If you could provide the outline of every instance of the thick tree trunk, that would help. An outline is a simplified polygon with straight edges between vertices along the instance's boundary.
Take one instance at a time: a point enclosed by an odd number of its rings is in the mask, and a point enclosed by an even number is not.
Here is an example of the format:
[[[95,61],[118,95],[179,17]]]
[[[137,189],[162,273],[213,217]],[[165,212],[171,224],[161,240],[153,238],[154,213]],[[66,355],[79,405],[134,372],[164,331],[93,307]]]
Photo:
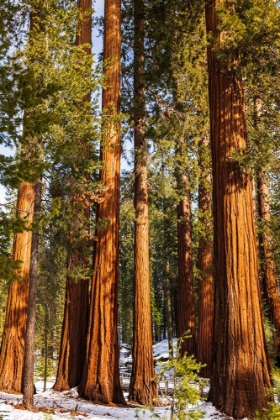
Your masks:
[[[265,342],[259,282],[258,261],[255,230],[253,217],[252,186],[250,175],[240,169],[239,164],[231,159],[232,153],[246,148],[246,126],[244,100],[241,80],[234,69],[239,63],[237,52],[227,63],[218,62],[213,50],[208,48],[209,89],[213,175],[214,238],[215,272],[215,317],[213,363],[209,400],[225,413],[238,419],[254,416],[255,411],[267,406],[268,401],[267,388],[271,387],[268,356]],[[219,1],[206,0],[206,15],[207,31],[217,37],[220,42],[221,35],[218,31],[218,19],[215,8]]]
[[[145,105],[144,72],[144,2],[141,0],[134,0],[134,7],[134,124],[134,157],[135,161],[134,165],[135,175],[135,210],[134,271],[134,313],[133,336],[132,369],[131,380],[129,394],[129,400],[143,404],[153,404],[156,397],[156,383],[151,380],[155,375],[154,370],[152,340],[152,333],[150,287],[149,244],[148,196],[148,184],[147,141],[145,137]]]
[[[37,278],[38,280],[38,263],[39,241],[39,232],[38,229],[32,232],[31,256],[30,263],[30,275],[29,288],[28,303],[26,329],[26,340],[24,360],[23,379],[23,405],[29,410],[33,408],[34,404],[34,362],[35,340],[36,310]],[[34,215],[35,217],[40,215],[42,186],[40,179],[35,185]]]
[[[60,391],[67,390],[80,384],[86,355],[87,324],[89,307],[89,284],[88,280],[84,279],[75,280],[68,275],[67,277],[64,316],[59,361],[56,382],[54,386],[55,390]],[[76,45],[91,44],[92,29],[92,21],[90,16],[84,17],[78,32],[76,41]],[[79,252],[80,244],[73,243],[74,249],[68,257],[68,269],[71,270],[78,266],[87,268],[88,263],[86,257]],[[92,0],[78,0],[78,7],[82,13],[87,13],[92,8]],[[87,146],[83,147],[83,140],[77,140],[82,146],[82,152],[88,157],[89,153]],[[84,218],[89,221],[90,215],[89,207],[85,205],[84,212]],[[74,197],[73,214],[75,214],[75,204],[81,200]],[[87,54],[92,53],[89,47]],[[88,102],[91,98],[85,98]],[[71,240],[71,232],[70,234],[70,242]]]
[[[32,231],[24,231],[14,235],[13,252],[13,260],[21,260],[22,264],[17,274],[21,277],[22,281],[14,281],[9,288],[5,322],[2,340],[0,356],[0,390],[20,393],[22,390],[22,378],[24,359],[26,332],[26,324],[28,301],[28,294],[32,235]],[[28,227],[31,223],[33,218],[33,214],[35,191],[35,184],[31,184],[26,182],[22,182],[19,188],[17,202],[17,218],[24,218]]]
[[[186,352],[190,355],[195,355],[196,349],[195,309],[194,292],[193,275],[192,239],[191,234],[191,208],[189,187],[187,177],[183,176],[185,195],[178,205],[178,317],[177,334],[180,338],[188,329],[191,335],[192,336],[182,342],[180,351],[182,355]]]
[[[92,280],[88,336],[87,341],[87,358],[79,391],[82,396],[97,403],[116,403],[125,404],[119,377],[119,350],[117,324],[118,319],[117,306],[117,295],[119,252],[119,224],[120,202],[120,124],[114,120],[119,114],[120,80],[120,14],[121,8],[119,0],[105,0],[104,45],[104,60],[112,57],[113,60],[105,71],[107,78],[107,87],[103,90],[102,101],[102,109],[107,116],[103,128],[103,142],[101,146],[101,161],[103,166],[100,173],[100,179],[104,186],[103,199],[98,205],[97,212],[97,240],[94,252],[93,261],[94,274]]]
[[[201,170],[199,188],[199,209],[201,213],[200,222],[203,226],[203,231],[199,240],[198,258],[199,280],[198,315],[198,342],[197,355],[198,361],[207,365],[199,371],[202,377],[210,378],[212,365],[212,350],[213,332],[214,310],[214,288],[212,264],[213,264],[213,252],[212,229],[213,229],[211,217],[212,203],[211,179],[210,168],[206,164],[202,157],[200,159],[200,166]],[[201,150],[200,156],[207,154],[209,149],[209,134],[207,133],[202,141],[200,146]]]

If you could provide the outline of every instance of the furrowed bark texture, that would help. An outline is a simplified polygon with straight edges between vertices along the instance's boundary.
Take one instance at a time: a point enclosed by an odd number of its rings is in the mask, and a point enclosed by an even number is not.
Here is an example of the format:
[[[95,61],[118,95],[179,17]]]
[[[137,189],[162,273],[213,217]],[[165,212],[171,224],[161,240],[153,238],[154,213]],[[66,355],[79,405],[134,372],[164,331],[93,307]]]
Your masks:
[[[144,4],[142,0],[134,0],[134,26],[135,30],[134,41],[134,124],[134,144],[135,196],[135,219],[134,262],[134,312],[133,335],[132,369],[129,396],[129,400],[143,404],[153,404],[157,394],[156,383],[151,380],[155,375],[154,370],[152,340],[152,332],[150,290],[149,244],[148,196],[148,182],[147,141],[145,137],[145,101],[144,78],[144,42],[143,38],[144,34]]]
[[[102,101],[103,111],[109,116],[104,120],[103,131],[103,141],[101,147],[101,161],[103,165],[100,174],[100,178],[104,185],[103,200],[98,206],[97,213],[97,240],[93,260],[94,274],[92,280],[89,325],[87,344],[87,358],[83,376],[79,391],[82,396],[98,403],[116,403],[125,404],[119,377],[119,351],[117,325],[117,294],[119,250],[120,178],[120,124],[112,119],[119,115],[120,80],[120,0],[105,0],[104,41],[104,60],[112,57],[113,60],[105,71],[108,86],[103,90]]]
[[[180,338],[188,330],[190,331],[191,337],[183,341],[181,345],[180,351],[182,355],[186,352],[189,354],[195,354],[196,350],[195,308],[194,297],[193,272],[192,241],[191,232],[191,215],[190,194],[188,184],[188,180],[184,176],[185,191],[185,195],[178,205],[178,317],[177,334]]]
[[[29,287],[28,302],[26,328],[26,340],[24,360],[23,379],[23,405],[28,409],[33,409],[34,405],[34,361],[35,339],[36,311],[37,279],[38,281],[38,264],[39,238],[40,238],[38,229],[32,232],[31,256],[30,263],[30,276]],[[42,187],[40,179],[35,185],[34,215],[35,217],[40,215]]]
[[[20,393],[22,390],[22,379],[24,359],[26,332],[26,327],[30,265],[32,231],[24,231],[14,235],[13,250],[13,260],[21,260],[22,264],[17,274],[21,277],[22,281],[14,281],[9,288],[5,322],[2,340],[0,356],[0,390]],[[32,221],[33,217],[35,190],[35,184],[31,184],[26,182],[22,182],[18,190],[17,207],[17,217],[26,219],[27,227]]]
[[[230,70],[229,65],[238,65],[238,54],[224,63],[217,61],[213,50],[209,47],[208,52],[209,92],[213,173],[214,238],[215,272],[215,322],[213,364],[209,400],[225,413],[238,419],[245,417],[253,417],[256,410],[260,410],[268,404],[267,388],[271,386],[268,357],[265,342],[262,314],[259,281],[256,239],[253,215],[251,176],[240,170],[238,163],[231,159],[231,153],[246,147],[246,128],[244,102],[241,79],[239,80],[235,71]],[[217,30],[217,16],[215,8],[219,1],[206,0],[206,15],[207,31],[212,33],[220,40],[221,35]]]
[[[211,175],[208,168],[201,157],[200,163],[201,172],[200,176],[199,193],[199,209],[201,213],[201,222],[204,226],[204,231],[199,240],[198,259],[198,267],[200,271],[199,285],[198,312],[198,342],[197,355],[198,361],[207,365],[201,369],[200,374],[203,377],[210,378],[212,365],[212,349],[213,333],[214,311],[214,288],[212,264],[213,264],[213,242],[211,238],[212,228],[211,214],[212,206],[212,191],[210,191],[211,181]],[[201,143],[202,155],[208,152],[204,149],[209,149],[209,134],[207,133]]]
[[[76,280],[67,275],[65,304],[60,353],[56,382],[54,386],[55,390],[60,391],[67,390],[80,384],[82,376],[86,353],[87,326],[89,306],[89,283],[87,279],[82,279]],[[77,35],[76,45],[91,44],[92,29],[92,19],[89,17],[83,19]],[[74,244],[74,248],[68,258],[68,269],[73,269],[78,265],[87,268],[88,263],[86,258],[79,251],[79,244]],[[83,14],[92,8],[92,0],[78,0],[78,7]],[[85,204],[84,209],[84,218],[89,221],[90,217],[90,209]],[[82,145],[82,152],[88,157],[89,151],[87,147],[83,145],[83,140],[76,140]],[[79,197],[74,197],[74,209],[75,203]],[[91,54],[90,47],[86,53]],[[85,98],[85,102],[91,99]],[[70,234],[70,242],[71,240],[71,232]]]

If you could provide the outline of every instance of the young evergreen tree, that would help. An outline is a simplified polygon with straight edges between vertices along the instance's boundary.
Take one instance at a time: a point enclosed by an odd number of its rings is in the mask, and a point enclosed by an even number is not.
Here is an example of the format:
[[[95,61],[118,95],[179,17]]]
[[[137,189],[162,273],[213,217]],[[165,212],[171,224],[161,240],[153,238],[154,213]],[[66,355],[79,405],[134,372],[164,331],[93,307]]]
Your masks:
[[[79,389],[80,395],[93,401],[107,404],[112,403],[125,404],[119,377],[119,349],[117,325],[118,319],[117,305],[119,300],[117,295],[119,264],[119,224],[120,202],[120,152],[121,154],[119,113],[120,105],[120,56],[121,28],[120,24],[121,12],[120,1],[106,0],[104,16],[104,60],[112,60],[105,69],[107,87],[103,89],[102,99],[103,119],[103,135],[100,158],[102,165],[100,172],[100,180],[103,185],[102,198],[98,204],[97,211],[97,224],[96,241],[93,258],[93,265],[94,273],[92,278],[90,304],[89,325],[87,343],[87,355],[82,379]]]
[[[220,23],[216,9],[228,14],[228,23],[245,12],[251,12],[250,6],[241,2],[230,2],[231,9],[227,3],[217,1],[206,1],[206,19],[207,31],[214,41],[208,51],[209,94],[213,175],[214,236],[215,264],[215,312],[214,345],[211,385],[209,399],[217,407],[227,414],[238,419],[254,416],[255,411],[267,406],[268,401],[267,388],[271,386],[269,371],[269,364],[265,341],[261,304],[258,269],[256,237],[253,216],[252,189],[251,177],[232,157],[232,153],[246,149],[247,134],[242,80],[238,71],[240,67],[240,44],[233,42],[231,36]]]

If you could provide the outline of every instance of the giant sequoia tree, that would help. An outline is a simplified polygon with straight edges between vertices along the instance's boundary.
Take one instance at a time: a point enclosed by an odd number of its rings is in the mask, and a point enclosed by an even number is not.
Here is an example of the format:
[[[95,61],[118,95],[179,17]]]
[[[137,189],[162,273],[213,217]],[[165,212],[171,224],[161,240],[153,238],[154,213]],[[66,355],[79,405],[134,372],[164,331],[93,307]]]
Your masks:
[[[120,201],[120,153],[121,155],[119,114],[120,84],[120,16],[121,8],[120,1],[106,0],[105,4],[104,29],[104,60],[111,59],[105,70],[106,86],[103,90],[102,99],[103,119],[103,135],[100,158],[102,165],[100,173],[100,179],[103,186],[102,196],[97,209],[97,239],[93,259],[93,267],[94,271],[91,288],[89,324],[87,344],[87,356],[82,380],[79,391],[82,396],[95,402],[108,403],[125,403],[120,383],[119,372],[119,352],[117,323],[118,319],[117,306],[117,295],[119,256],[119,223]]]
[[[239,419],[253,416],[256,410],[261,410],[268,403],[267,388],[271,386],[268,359],[265,342],[261,305],[256,240],[253,216],[252,187],[250,175],[240,168],[238,163],[233,159],[233,153],[246,149],[247,136],[242,82],[237,70],[241,67],[239,51],[235,48],[227,50],[217,58],[217,52],[226,46],[227,35],[219,29],[219,20],[216,8],[225,2],[206,0],[206,17],[207,31],[214,39],[214,43],[208,50],[209,94],[211,126],[211,136],[213,171],[214,241],[215,261],[215,321],[213,367],[209,399],[227,414]],[[229,13],[235,14],[233,3]]]
[[[154,370],[152,340],[151,306],[150,297],[150,275],[149,252],[148,197],[148,171],[147,140],[145,134],[145,94],[144,63],[144,2],[141,0],[134,0],[134,7],[134,123],[135,195],[134,199],[135,207],[135,230],[134,253],[134,314],[133,337],[133,354],[131,380],[130,386],[129,399],[142,404],[152,404],[156,396],[156,384],[152,379],[154,376]]]

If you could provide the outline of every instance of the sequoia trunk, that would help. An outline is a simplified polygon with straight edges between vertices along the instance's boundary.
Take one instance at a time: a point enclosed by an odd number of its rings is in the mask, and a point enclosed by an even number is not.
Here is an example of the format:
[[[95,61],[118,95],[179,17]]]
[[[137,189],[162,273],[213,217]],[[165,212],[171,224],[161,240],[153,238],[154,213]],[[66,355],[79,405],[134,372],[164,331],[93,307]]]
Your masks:
[[[200,370],[200,376],[210,378],[212,365],[212,351],[213,331],[214,309],[214,289],[212,265],[213,264],[212,217],[212,200],[210,167],[205,162],[205,156],[209,155],[209,134],[207,133],[201,142],[200,147],[200,167],[201,171],[199,185],[199,204],[201,228],[202,231],[200,235],[198,254],[199,284],[198,311],[198,342],[197,355],[198,361],[207,365]]]
[[[80,384],[86,355],[86,348],[87,326],[89,303],[89,283],[87,279],[74,279],[67,275],[65,304],[60,353],[56,382],[54,386],[55,390],[60,391],[67,390]],[[91,17],[86,15],[91,10],[92,4],[92,0],[78,0],[78,7],[83,14],[83,19],[80,25],[76,40],[76,45],[91,44],[92,29],[92,22]],[[86,269],[88,265],[87,258],[78,250],[84,247],[78,243],[72,243],[72,249],[68,256],[68,268],[70,271],[79,266]],[[85,205],[83,210],[78,204],[77,209],[84,212],[84,220],[89,222],[90,214],[89,207]],[[85,157],[89,155],[88,147],[83,145],[83,139],[76,140],[81,146],[81,153],[85,154]],[[76,202],[80,203],[81,199],[78,197],[73,197],[73,216],[75,213]],[[91,49],[87,48],[87,53],[91,54]],[[72,242],[71,233],[69,235],[70,242]],[[90,97],[83,100],[89,101]]]
[[[185,195],[178,205],[178,304],[177,333],[178,337],[182,337],[185,332],[189,330],[191,337],[182,342],[180,350],[182,355],[186,352],[190,355],[194,355],[196,350],[195,310],[194,294],[193,275],[192,239],[191,234],[191,208],[189,186],[187,176],[182,177],[184,184]]]
[[[232,158],[232,153],[246,148],[246,138],[247,138],[244,101],[242,83],[235,70],[240,63],[237,50],[226,62],[218,61],[212,48],[208,47],[209,92],[213,173],[214,239],[215,271],[215,314],[213,364],[209,400],[225,413],[238,419],[254,416],[255,411],[267,406],[268,401],[267,388],[271,387],[269,364],[265,341],[260,294],[256,237],[253,216],[252,187],[251,178]],[[215,37],[217,44],[222,40],[218,28],[218,17],[215,9],[219,1],[206,0],[206,15],[207,31]]]
[[[38,226],[32,233],[31,255],[30,264],[30,277],[29,288],[28,303],[26,329],[26,342],[24,359],[23,382],[23,404],[28,409],[33,409],[34,405],[34,361],[35,339],[36,311],[36,298],[37,290],[38,268],[39,237]],[[42,187],[40,179],[35,185],[34,215],[35,217],[40,215]]]
[[[94,252],[93,261],[94,274],[92,280],[88,335],[87,340],[87,356],[82,381],[78,391],[84,397],[98,403],[125,403],[120,383],[119,372],[119,352],[117,323],[118,319],[117,302],[118,269],[119,259],[119,224],[120,202],[120,125],[118,121],[120,92],[120,15],[121,9],[120,0],[105,0],[104,29],[104,60],[113,59],[105,71],[107,87],[103,89],[102,106],[104,114],[103,133],[103,140],[101,146],[101,156],[102,168],[100,172],[100,179],[104,187],[102,201],[98,204],[97,213],[97,240]]]
[[[20,277],[22,281],[14,281],[9,288],[5,322],[2,340],[0,356],[0,389],[7,392],[13,392],[20,393],[22,390],[22,379],[24,360],[26,333],[26,327],[30,265],[32,233],[29,229],[14,235],[13,250],[13,261],[19,260],[23,262],[17,273]],[[17,207],[17,217],[25,220],[27,227],[30,227],[33,217],[35,190],[35,184],[31,184],[27,182],[22,182],[18,190]]]
[[[134,47],[134,156],[135,186],[135,229],[134,252],[134,313],[133,336],[132,369],[129,397],[130,400],[145,405],[152,405],[156,396],[156,384],[152,379],[154,376],[154,370],[152,340],[151,306],[150,295],[149,239],[148,200],[148,186],[147,141],[145,137],[145,100],[144,77],[144,2],[141,0],[134,0]]]

